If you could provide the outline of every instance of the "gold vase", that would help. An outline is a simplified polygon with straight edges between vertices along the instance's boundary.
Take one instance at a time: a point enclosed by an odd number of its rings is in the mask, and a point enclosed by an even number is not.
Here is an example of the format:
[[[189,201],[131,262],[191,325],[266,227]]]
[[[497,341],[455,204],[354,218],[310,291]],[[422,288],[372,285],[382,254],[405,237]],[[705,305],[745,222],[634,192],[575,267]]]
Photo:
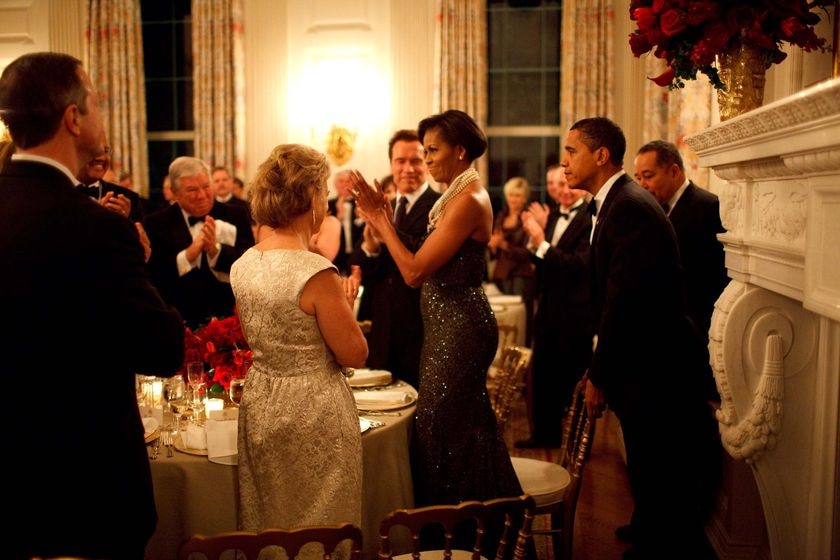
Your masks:
[[[766,62],[758,48],[742,43],[738,43],[727,49],[717,57],[719,77],[726,87],[718,90],[718,100],[721,122],[762,106],[765,82]]]

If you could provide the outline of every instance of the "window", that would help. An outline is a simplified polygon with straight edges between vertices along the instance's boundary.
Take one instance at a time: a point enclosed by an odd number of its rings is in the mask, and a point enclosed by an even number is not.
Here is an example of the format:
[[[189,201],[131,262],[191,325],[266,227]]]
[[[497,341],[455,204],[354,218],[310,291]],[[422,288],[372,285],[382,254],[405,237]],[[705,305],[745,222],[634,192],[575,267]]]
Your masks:
[[[530,182],[532,199],[545,200],[545,171],[548,166],[559,161],[560,149],[560,49],[562,0],[487,0],[488,38],[488,150],[489,168],[488,189],[496,207],[500,206],[503,200],[502,187],[509,178],[520,175]]]
[[[194,125],[193,118],[193,72],[191,28],[191,0],[173,0],[167,3],[156,0],[142,0],[141,5],[145,75],[148,151],[151,201],[154,205],[162,200],[162,181],[172,160],[181,155],[193,155]]]

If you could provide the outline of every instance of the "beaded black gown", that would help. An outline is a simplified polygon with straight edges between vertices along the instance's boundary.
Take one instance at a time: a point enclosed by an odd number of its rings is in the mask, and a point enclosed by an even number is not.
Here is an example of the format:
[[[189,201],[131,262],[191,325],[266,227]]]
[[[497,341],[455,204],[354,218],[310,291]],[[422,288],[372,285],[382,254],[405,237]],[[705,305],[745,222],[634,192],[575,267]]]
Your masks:
[[[468,238],[452,259],[426,280],[421,289],[421,309],[424,325],[424,340],[420,365],[420,382],[412,450],[412,468],[416,505],[455,504],[465,500],[480,500],[521,495],[522,491],[505,444],[499,432],[486,389],[486,376],[497,349],[498,327],[482,287],[485,245]]]

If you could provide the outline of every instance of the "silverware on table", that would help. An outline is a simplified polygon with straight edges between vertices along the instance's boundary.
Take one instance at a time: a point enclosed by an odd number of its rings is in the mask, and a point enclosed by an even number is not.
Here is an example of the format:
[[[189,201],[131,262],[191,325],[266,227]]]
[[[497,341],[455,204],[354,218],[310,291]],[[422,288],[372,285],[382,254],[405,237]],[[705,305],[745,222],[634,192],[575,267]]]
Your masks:
[[[161,443],[161,437],[158,437],[153,444],[150,453],[150,460],[157,460],[160,449]]]
[[[390,412],[372,410],[360,409],[358,411],[360,415],[369,416],[392,416],[397,417],[402,416],[402,413],[398,411]]]

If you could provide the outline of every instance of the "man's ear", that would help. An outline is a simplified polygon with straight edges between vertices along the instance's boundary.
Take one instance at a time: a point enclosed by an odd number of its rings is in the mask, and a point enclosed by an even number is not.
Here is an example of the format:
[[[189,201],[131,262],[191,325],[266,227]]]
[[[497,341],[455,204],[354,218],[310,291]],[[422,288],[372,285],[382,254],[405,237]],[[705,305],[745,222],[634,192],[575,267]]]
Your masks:
[[[602,146],[597,149],[595,154],[596,160],[597,165],[603,165],[607,164],[610,160],[610,153],[608,148]]]
[[[71,104],[66,107],[63,117],[63,124],[70,134],[74,136],[79,136],[81,133],[81,126],[80,122],[81,116],[81,112],[79,108],[76,104]]]

